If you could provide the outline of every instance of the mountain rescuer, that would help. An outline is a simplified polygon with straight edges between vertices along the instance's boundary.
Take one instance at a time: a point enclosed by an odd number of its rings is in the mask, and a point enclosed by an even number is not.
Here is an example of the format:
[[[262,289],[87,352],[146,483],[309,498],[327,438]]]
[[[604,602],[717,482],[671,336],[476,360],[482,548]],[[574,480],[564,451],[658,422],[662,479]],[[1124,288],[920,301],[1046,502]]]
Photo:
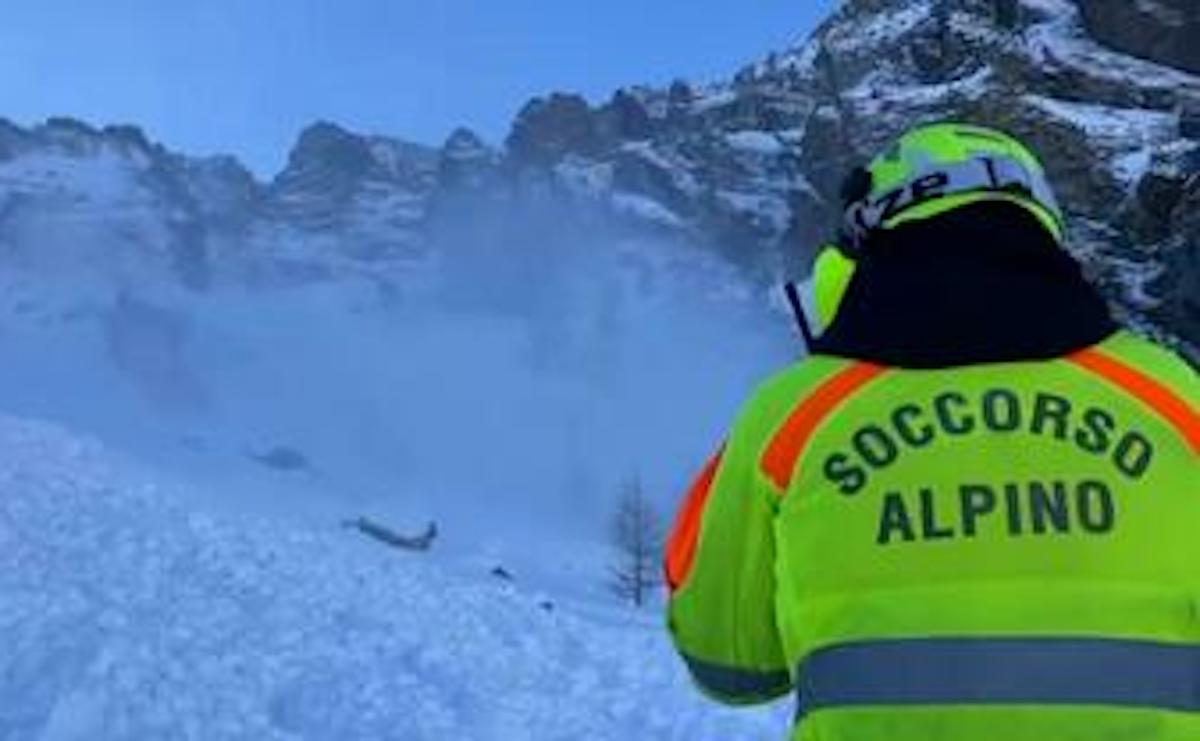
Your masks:
[[[941,124],[916,128],[846,180],[843,234],[816,261],[814,280],[820,332],[809,357],[764,383],[741,411],[726,442],[704,469],[685,500],[668,543],[669,626],[676,645],[699,689],[720,702],[751,705],[794,693],[798,704],[793,739],[829,741],[1094,741],[1098,739],[1200,740],[1200,381],[1195,370],[1167,350],[1118,327],[1065,249],[1063,215],[1034,154],[1007,134],[970,125]]]

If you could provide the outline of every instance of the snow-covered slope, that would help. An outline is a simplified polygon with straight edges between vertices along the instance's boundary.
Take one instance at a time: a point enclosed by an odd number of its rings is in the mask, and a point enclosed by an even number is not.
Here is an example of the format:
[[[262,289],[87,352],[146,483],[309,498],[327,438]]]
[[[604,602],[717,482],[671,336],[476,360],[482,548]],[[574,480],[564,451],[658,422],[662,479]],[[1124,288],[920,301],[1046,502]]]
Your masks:
[[[0,727],[0,737],[12,741],[118,741],[124,739],[441,741],[450,738],[507,741],[523,739],[773,739],[786,730],[789,709],[734,713],[700,703],[668,645],[658,615],[553,596],[527,585],[520,569],[513,580],[495,578],[483,553],[466,547],[457,555],[402,554],[367,543],[340,529],[308,530],[246,518],[235,521],[198,513],[96,444],[47,425],[0,416]]]

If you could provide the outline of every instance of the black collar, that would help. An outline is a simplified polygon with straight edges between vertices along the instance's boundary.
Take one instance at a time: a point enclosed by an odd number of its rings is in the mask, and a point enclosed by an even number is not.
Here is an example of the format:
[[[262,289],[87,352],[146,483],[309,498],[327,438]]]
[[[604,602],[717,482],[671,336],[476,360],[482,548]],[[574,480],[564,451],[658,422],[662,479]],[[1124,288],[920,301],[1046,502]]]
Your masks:
[[[902,226],[870,240],[834,324],[814,343],[813,352],[909,368],[939,368],[986,363],[1056,358],[1102,341],[1119,329],[1103,300],[1082,275],[1078,264],[1050,238],[1047,232],[1024,210],[1007,203],[980,203],[929,220]]]

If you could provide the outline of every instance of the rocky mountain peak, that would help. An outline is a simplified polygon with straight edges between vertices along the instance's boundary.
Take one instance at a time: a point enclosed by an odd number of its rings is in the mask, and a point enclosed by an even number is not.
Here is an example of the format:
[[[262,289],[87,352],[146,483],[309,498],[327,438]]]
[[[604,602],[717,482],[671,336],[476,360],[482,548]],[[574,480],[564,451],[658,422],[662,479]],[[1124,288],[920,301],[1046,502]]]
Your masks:
[[[0,159],[39,149],[51,151],[73,158],[94,156],[105,150],[139,158],[143,162],[167,156],[166,150],[151,141],[139,127],[131,124],[116,124],[98,128],[86,122],[67,117],[53,117],[40,124],[28,129],[7,120],[0,120]]]
[[[468,128],[457,128],[447,139],[442,148],[438,168],[438,188],[444,192],[459,190],[475,191],[493,184],[501,157],[500,153],[489,147],[478,134]]]
[[[67,117],[53,117],[46,120],[42,125],[35,127],[32,133],[39,143],[70,155],[83,156],[98,149],[102,142],[102,136],[99,130],[86,123],[76,119]]]
[[[144,132],[140,127],[130,124],[107,125],[102,129],[101,134],[105,140],[118,146],[133,150],[139,150],[143,152],[150,152],[156,149],[161,153],[165,153],[165,150],[158,149],[156,145],[152,144]]]
[[[442,146],[442,159],[461,161],[468,161],[482,159],[488,159],[494,156],[494,153],[477,133],[468,128],[461,127],[454,130]]]
[[[340,192],[352,191],[357,184],[369,179],[404,182],[415,185],[437,161],[437,150],[395,138],[355,134],[334,123],[318,122],[303,130],[290,154],[286,168],[276,179],[274,186],[279,189],[316,185],[319,180],[327,189]]]
[[[287,167],[277,177],[274,184],[276,190],[325,188],[338,191],[348,191],[369,174],[376,162],[366,139],[329,122],[318,122],[303,130],[289,155]]]
[[[506,143],[509,154],[518,162],[535,166],[552,166],[569,153],[594,154],[600,150],[596,124],[590,106],[581,95],[555,93],[545,98],[539,97],[529,101],[519,113]]]
[[[413,203],[424,201],[435,186],[438,161],[437,150],[397,139],[355,134],[331,122],[320,122],[304,129],[290,155],[287,166],[274,180],[269,189],[269,209],[279,221],[307,231],[331,231],[351,227],[365,219],[389,222],[399,219],[406,224],[418,219]],[[381,212],[388,204],[404,214]]]
[[[608,103],[598,111],[597,122],[597,133],[600,139],[610,146],[615,142],[644,140],[650,138],[655,132],[657,127],[645,100],[634,91],[622,88],[614,94]]]

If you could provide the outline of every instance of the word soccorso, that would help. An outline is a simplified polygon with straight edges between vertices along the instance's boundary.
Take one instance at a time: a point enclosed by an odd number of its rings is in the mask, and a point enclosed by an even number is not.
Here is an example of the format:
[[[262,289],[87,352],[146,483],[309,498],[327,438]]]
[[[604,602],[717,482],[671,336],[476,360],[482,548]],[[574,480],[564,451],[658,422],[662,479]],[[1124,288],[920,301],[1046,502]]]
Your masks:
[[[823,465],[824,478],[846,497],[856,497],[897,462],[948,441],[975,435],[1027,435],[1052,438],[1091,457],[1102,459],[1122,479],[1137,480],[1145,476],[1153,464],[1155,449],[1148,437],[1137,429],[1121,429],[1117,414],[1095,405],[1081,408],[1063,396],[1042,391],[1025,397],[1011,389],[995,388],[974,396],[947,390],[922,404],[908,403],[895,407],[884,421],[863,425],[850,435],[846,445],[825,457]],[[877,544],[977,537],[990,522],[1010,537],[1078,532],[1103,535],[1116,527],[1117,509],[1113,485],[1095,475],[1079,481],[960,482],[947,492],[923,485],[912,492],[888,491],[881,496],[876,539]]]

